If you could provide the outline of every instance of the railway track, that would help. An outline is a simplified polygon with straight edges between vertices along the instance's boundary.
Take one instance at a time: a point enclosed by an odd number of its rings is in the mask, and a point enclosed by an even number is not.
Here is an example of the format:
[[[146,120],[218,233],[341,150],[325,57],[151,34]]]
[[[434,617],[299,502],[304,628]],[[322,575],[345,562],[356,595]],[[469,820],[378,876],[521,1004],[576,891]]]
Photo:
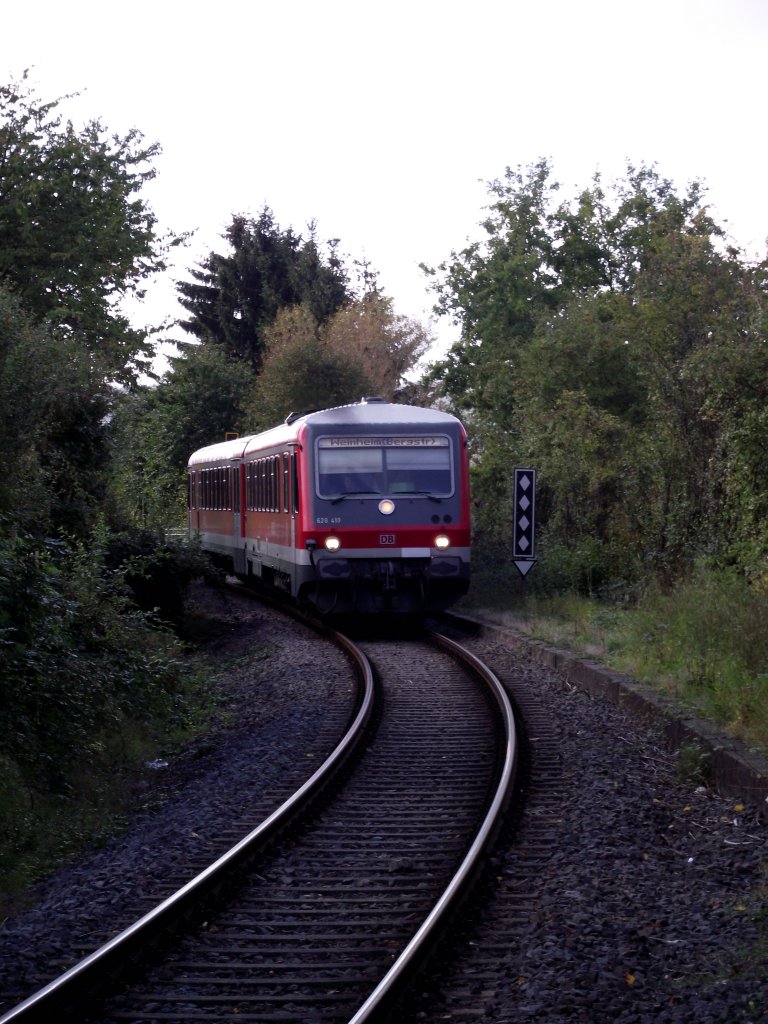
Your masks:
[[[427,641],[345,643],[361,672],[361,701],[352,727],[324,767],[283,807],[176,894],[100,950],[0,1019],[0,1023],[60,1020],[123,1021],[308,1021],[322,1020],[359,1023],[385,1018],[441,933],[477,871],[512,789],[516,751],[511,708],[499,682],[482,664],[452,641],[435,637]],[[334,796],[318,798],[329,776],[334,778]],[[315,804],[310,821],[304,809],[307,800]],[[143,973],[126,988],[126,975]],[[277,840],[290,820],[294,830]],[[109,995],[117,983],[124,991]],[[301,808],[303,824],[294,824]]]

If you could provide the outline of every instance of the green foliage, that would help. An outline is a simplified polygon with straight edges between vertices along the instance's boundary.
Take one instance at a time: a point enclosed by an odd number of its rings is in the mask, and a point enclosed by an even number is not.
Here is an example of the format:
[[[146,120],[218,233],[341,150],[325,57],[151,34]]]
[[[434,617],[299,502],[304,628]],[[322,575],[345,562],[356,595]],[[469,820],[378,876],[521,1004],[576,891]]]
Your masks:
[[[216,342],[229,355],[249,363],[256,373],[261,369],[265,348],[264,330],[272,323],[281,309],[304,304],[317,322],[324,323],[350,299],[347,272],[337,252],[337,242],[329,243],[329,255],[324,258],[311,224],[309,238],[305,240],[290,229],[284,230],[278,226],[271,211],[266,206],[256,220],[236,215],[224,236],[232,251],[227,257],[213,252],[191,274],[193,280],[178,283],[179,302],[192,316],[181,325],[198,340]]]
[[[122,577],[135,603],[143,612],[151,615],[152,621],[170,625],[176,630],[182,628],[186,610],[185,595],[189,584],[195,579],[206,578],[212,583],[218,580],[218,576],[200,547],[194,544],[169,541],[148,530],[139,530],[112,535],[106,540],[104,548],[104,565],[107,570]]]
[[[126,137],[110,136],[96,120],[78,131],[58,112],[62,99],[42,103],[23,82],[0,87],[0,437],[6,457],[4,479],[0,485],[0,512],[13,519],[18,528],[42,536],[57,530],[74,537],[87,538],[103,505],[111,448],[111,416],[115,382],[131,383],[152,348],[148,335],[131,327],[119,306],[124,297],[140,295],[144,280],[164,268],[167,248],[182,241],[179,237],[158,238],[154,216],[139,193],[155,173],[150,164],[159,147],[144,145],[140,133],[132,130]]]
[[[92,375],[88,353],[74,336],[58,338],[24,311],[17,297],[0,284],[0,442],[4,455],[4,470],[0,484],[0,513],[15,520],[22,529],[44,533],[55,522],[60,529],[83,537],[92,526],[103,491],[102,468],[108,455],[106,418],[110,401],[109,391]]]
[[[492,203],[483,227],[487,235],[432,271],[438,312],[454,316],[462,336],[430,378],[469,423],[480,544],[493,537],[503,550],[511,521],[509,482],[514,466],[533,465],[539,469],[539,567],[530,584],[604,592],[636,589],[654,579],[683,579],[700,556],[715,557],[721,564],[736,563],[751,580],[763,579],[768,555],[768,462],[764,443],[768,397],[767,322],[768,264],[749,265],[730,247],[704,207],[702,186],[696,181],[679,191],[653,167],[628,167],[625,178],[606,189],[599,176],[572,201],[561,200],[546,161],[490,184]]]
[[[24,527],[39,518],[46,522],[50,505],[41,458],[41,452],[55,420],[55,396],[68,391],[65,380],[59,378],[58,373],[67,369],[57,358],[58,349],[48,333],[35,325],[23,312],[17,299],[0,284],[0,447],[3,452],[3,472],[0,476],[0,515],[14,515]]]
[[[701,564],[690,576],[672,588],[650,587],[639,599],[630,593],[623,602],[614,594],[610,602],[580,597],[571,590],[555,596],[533,591],[526,580],[525,596],[510,572],[481,554],[478,577],[464,603],[468,609],[541,640],[599,660],[650,685],[685,708],[717,724],[745,742],[768,754],[768,590],[752,587],[734,570],[722,570]]]
[[[147,534],[110,536],[100,527],[88,546],[20,537],[0,541],[0,816],[4,822],[0,844],[0,892],[13,892],[73,852],[98,842],[119,827],[121,813],[132,805],[137,766],[173,749],[200,729],[211,707],[211,698],[198,677],[181,667],[181,648],[163,623],[171,623],[177,632],[186,630],[185,588],[191,579],[211,574],[206,560],[195,547],[165,543]]]
[[[699,786],[711,784],[711,755],[702,749],[698,743],[692,743],[682,746],[678,752],[677,774],[680,781],[685,784]]]
[[[295,343],[269,360],[255,390],[250,422],[255,430],[265,429],[282,421],[291,410],[302,412],[339,405],[358,400],[370,390],[370,384],[359,367],[349,363],[340,355],[321,347],[310,338]]]
[[[109,485],[111,517],[118,527],[128,526],[158,531],[184,522],[186,513],[186,468],[189,455],[196,449],[223,439],[227,431],[241,432],[247,403],[255,382],[254,374],[246,364],[228,357],[217,345],[186,345],[184,356],[173,360],[173,369],[156,386],[136,389],[121,396],[118,402],[113,427],[115,442],[112,477]]]
[[[0,727],[2,748],[30,789],[66,791],[74,767],[97,752],[107,737],[117,735],[125,718],[144,720],[157,715],[167,717],[174,712],[178,680],[174,640],[149,624],[147,618],[129,601],[123,572],[108,569],[103,554],[104,537],[96,537],[92,546],[68,545],[50,539],[43,543],[19,536],[0,540]]]
[[[250,430],[265,429],[283,420],[289,412],[325,408],[357,401],[364,395],[375,395],[392,401],[403,385],[405,375],[427,348],[430,336],[419,324],[394,313],[391,300],[379,295],[370,295],[362,300],[348,303],[325,323],[318,322],[308,306],[295,306],[282,309],[264,334],[268,351],[249,404],[248,421]]]
[[[143,281],[165,267],[164,256],[169,246],[179,244],[180,237],[157,238],[155,217],[139,193],[155,173],[150,164],[159,151],[157,144],[146,146],[136,129],[123,138],[109,135],[99,121],[92,121],[79,132],[57,112],[61,100],[41,103],[23,82],[0,86],[0,283],[10,286],[36,320],[45,321],[58,340],[76,336],[87,351],[95,372],[108,379],[128,379],[136,369],[136,361],[149,356],[150,346],[144,333],[133,329],[117,304],[125,295],[140,295]]]
[[[520,355],[519,387],[525,407],[534,406],[537,413],[543,415],[555,405],[564,393],[582,393],[588,406],[635,426],[641,426],[648,415],[648,390],[642,372],[624,333],[624,325],[631,309],[631,300],[623,295],[598,293],[593,295],[577,294],[554,316],[542,320],[535,335]]]
[[[620,642],[621,666],[646,679],[651,679],[704,715],[721,724],[746,741],[768,749],[768,593],[754,591],[736,571],[715,570],[701,566],[692,577],[668,592],[656,589],[649,592],[624,620]]]

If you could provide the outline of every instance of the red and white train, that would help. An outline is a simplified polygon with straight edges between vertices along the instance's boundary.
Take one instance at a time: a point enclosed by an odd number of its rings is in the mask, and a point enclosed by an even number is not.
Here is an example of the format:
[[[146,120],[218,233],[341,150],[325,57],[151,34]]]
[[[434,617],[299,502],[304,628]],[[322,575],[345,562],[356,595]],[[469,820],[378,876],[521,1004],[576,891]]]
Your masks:
[[[392,612],[410,614],[444,609],[468,590],[470,570],[470,505],[466,431],[456,417],[433,410],[365,398],[361,403],[287,418],[286,423],[263,433],[208,446],[195,452],[189,460],[189,533],[236,575],[279,587],[301,602],[308,601],[323,613]]]

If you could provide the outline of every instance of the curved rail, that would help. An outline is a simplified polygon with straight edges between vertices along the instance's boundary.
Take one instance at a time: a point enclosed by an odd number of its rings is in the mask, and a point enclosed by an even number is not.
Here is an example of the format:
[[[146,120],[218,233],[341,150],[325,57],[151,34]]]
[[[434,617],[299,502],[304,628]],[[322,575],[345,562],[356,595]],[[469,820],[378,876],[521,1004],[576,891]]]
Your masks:
[[[86,997],[93,999],[94,990],[100,988],[104,977],[113,980],[124,973],[126,965],[142,950],[154,947],[194,912],[200,902],[225,885],[237,871],[264,849],[323,788],[343,765],[361,740],[372,715],[374,703],[373,674],[367,658],[349,639],[330,630],[327,634],[344,648],[356,663],[361,678],[361,697],[358,709],[344,736],[319,768],[291,797],[233,847],[179,890],[137,921],[47,985],[0,1017],[0,1024],[29,1024],[67,1018]]]
[[[348,1024],[371,1024],[385,1019],[393,1011],[405,985],[425,959],[450,915],[463,897],[498,827],[514,787],[517,758],[517,742],[514,715],[510,701],[501,683],[493,672],[471,653],[453,641],[439,634],[433,633],[432,638],[475,672],[489,687],[499,707],[505,735],[505,752],[495,792],[485,817],[463,861],[434,907],[385,976],[350,1020]]]

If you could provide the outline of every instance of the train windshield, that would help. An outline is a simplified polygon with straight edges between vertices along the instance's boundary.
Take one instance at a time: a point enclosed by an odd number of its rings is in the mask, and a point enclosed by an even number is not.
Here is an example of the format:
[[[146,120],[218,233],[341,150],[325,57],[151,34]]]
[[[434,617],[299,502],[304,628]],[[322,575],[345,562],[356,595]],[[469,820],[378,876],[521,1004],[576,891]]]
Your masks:
[[[356,495],[424,495],[435,498],[449,497],[453,492],[453,481],[450,440],[447,436],[383,437],[342,437],[320,437],[317,449],[317,487],[319,496],[331,500]]]

